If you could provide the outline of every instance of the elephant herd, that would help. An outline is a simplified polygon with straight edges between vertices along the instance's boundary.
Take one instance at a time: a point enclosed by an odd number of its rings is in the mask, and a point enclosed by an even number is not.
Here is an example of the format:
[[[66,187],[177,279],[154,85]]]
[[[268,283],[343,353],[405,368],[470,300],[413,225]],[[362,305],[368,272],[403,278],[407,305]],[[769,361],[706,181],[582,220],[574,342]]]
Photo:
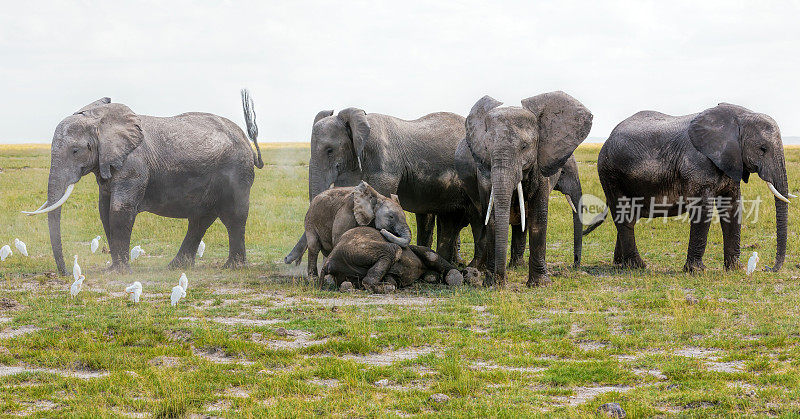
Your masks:
[[[474,239],[474,253],[468,269],[484,272],[484,286],[505,285],[509,236],[511,229],[511,266],[521,264],[528,234],[530,245],[527,286],[541,286],[550,283],[545,257],[549,195],[554,188],[564,194],[573,211],[574,265],[580,265],[582,237],[611,216],[618,232],[612,261],[619,266],[637,268],[645,266],[635,244],[634,227],[639,218],[691,214],[690,240],[684,270],[692,272],[705,268],[702,261],[713,210],[717,208],[723,235],[725,269],[739,267],[742,210],[740,182],[757,172],[775,196],[777,252],[774,270],[780,269],[785,257],[790,195],[779,128],[772,118],[736,105],[722,104],[692,115],[672,116],[652,111],[639,112],[617,125],[600,151],[597,167],[608,208],[582,231],[583,198],[574,151],[588,136],[594,118],[588,108],[571,96],[559,90],[523,99],[520,106],[506,106],[487,95],[477,101],[466,118],[442,111],[409,121],[352,108],[319,112],[313,121],[308,182],[310,206],[304,221],[304,233],[284,261],[299,263],[307,249],[309,276],[323,283],[349,283],[375,291],[385,286],[402,287],[421,279],[460,282],[458,253],[460,230],[469,225]],[[135,215],[144,211],[167,217],[188,219],[188,232],[170,267],[191,265],[204,233],[218,217],[229,231],[229,256],[225,266],[236,267],[246,263],[244,239],[254,167],[263,167],[252,101],[245,89],[242,94],[247,134],[227,118],[205,113],[189,113],[163,118],[136,114],[127,107],[103,97],[64,119],[55,129],[46,203],[28,214],[48,213],[51,246],[59,273],[65,274],[60,228],[61,209],[79,178],[93,172],[99,187],[99,212],[112,255],[112,270],[129,270],[128,251]],[[415,246],[404,211],[415,213],[418,229]],[[318,253],[325,255],[322,271],[318,273]],[[436,252],[431,249],[435,225],[437,236]]]

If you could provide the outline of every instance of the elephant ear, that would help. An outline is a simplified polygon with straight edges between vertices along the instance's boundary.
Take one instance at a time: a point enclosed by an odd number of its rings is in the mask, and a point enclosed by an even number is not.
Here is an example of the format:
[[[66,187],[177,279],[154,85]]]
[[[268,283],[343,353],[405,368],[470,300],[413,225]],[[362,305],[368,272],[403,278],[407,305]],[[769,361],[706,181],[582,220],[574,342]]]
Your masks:
[[[735,107],[721,104],[715,107],[705,110],[693,118],[689,125],[688,134],[693,146],[712,161],[714,165],[737,183],[743,178],[743,165],[742,152],[739,140],[739,127]]]
[[[314,119],[314,124],[315,124],[320,120],[327,117],[332,116],[334,111],[332,110],[325,110],[318,112]]]
[[[111,103],[111,99],[108,97],[104,97],[102,98],[97,100],[83,107],[76,112],[75,113],[76,115],[84,112],[93,108]]]
[[[502,105],[502,102],[498,101],[490,96],[486,95],[475,103],[465,121],[466,137],[467,143],[474,156],[480,159],[485,163],[490,163],[490,156],[489,145],[487,141],[481,140],[486,131],[485,118],[486,114],[493,109]]]
[[[378,192],[363,180],[359,185],[354,188],[353,195],[353,199],[354,203],[353,208],[354,216],[358,224],[363,226],[371,224],[374,218],[374,213],[378,198]]]
[[[583,142],[588,135],[592,125],[593,114],[583,104],[573,97],[561,91],[553,91],[522,100],[522,106],[536,116],[538,123],[538,160],[540,170],[543,176],[548,177],[556,173],[563,165],[581,142]]]
[[[367,120],[365,111],[357,108],[348,108],[339,112],[338,116],[345,124],[349,130],[355,152],[360,170],[362,170],[362,161],[364,148],[370,133],[370,126]]]
[[[140,145],[144,139],[138,116],[127,106],[117,103],[92,107],[82,112],[82,114],[92,119],[98,140],[98,147],[100,174],[103,179],[110,179],[112,166],[116,171],[121,168],[128,154]]]

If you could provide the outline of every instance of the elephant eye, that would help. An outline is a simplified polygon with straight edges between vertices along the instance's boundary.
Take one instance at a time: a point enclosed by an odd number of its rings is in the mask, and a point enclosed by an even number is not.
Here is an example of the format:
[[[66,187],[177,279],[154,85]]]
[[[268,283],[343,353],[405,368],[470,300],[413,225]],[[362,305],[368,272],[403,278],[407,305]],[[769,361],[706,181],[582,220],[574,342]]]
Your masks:
[[[78,153],[79,149],[78,147],[73,147],[72,149],[72,153],[73,155]]]
[[[767,151],[767,147],[766,145],[762,145],[760,148],[760,149],[762,153],[762,154],[766,152]]]
[[[332,148],[328,148],[326,151],[327,155],[329,155],[329,156],[333,154],[333,150]]]

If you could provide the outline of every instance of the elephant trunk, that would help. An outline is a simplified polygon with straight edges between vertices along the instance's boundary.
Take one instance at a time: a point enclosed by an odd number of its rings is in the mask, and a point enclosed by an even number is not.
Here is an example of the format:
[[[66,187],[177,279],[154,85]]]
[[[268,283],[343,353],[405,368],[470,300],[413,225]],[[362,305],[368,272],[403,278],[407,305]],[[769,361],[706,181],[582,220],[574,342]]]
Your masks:
[[[788,203],[781,200],[776,196],[775,199],[776,221],[776,258],[775,263],[772,269],[777,272],[782,266],[785,260],[788,224]],[[783,175],[776,188],[781,195],[788,196],[788,183],[784,169]]]
[[[573,220],[573,247],[574,257],[573,264],[575,268],[580,267],[582,255],[582,249],[583,225],[581,219],[581,215],[583,210],[581,202],[581,198],[580,194],[575,194],[578,196],[570,196],[568,197],[574,205],[575,209],[572,214]]]
[[[491,182],[494,196],[493,203],[493,210],[495,215],[494,224],[494,282],[502,286],[505,284],[506,266],[506,258],[508,238],[511,198],[515,186],[518,182],[509,165],[499,164],[501,165],[493,164],[491,172]],[[520,215],[525,218],[525,213]]]
[[[48,213],[48,224],[50,240],[54,259],[59,273],[62,276],[67,274],[63,254],[61,236],[61,207],[59,206]],[[52,174],[48,186],[48,202],[54,203],[62,200],[66,193],[66,188],[60,184],[63,183],[53,179]]]
[[[406,224],[404,224],[398,236],[395,235],[391,232],[385,229],[380,231],[387,240],[404,248],[410,244],[411,240],[411,232],[410,227]]]

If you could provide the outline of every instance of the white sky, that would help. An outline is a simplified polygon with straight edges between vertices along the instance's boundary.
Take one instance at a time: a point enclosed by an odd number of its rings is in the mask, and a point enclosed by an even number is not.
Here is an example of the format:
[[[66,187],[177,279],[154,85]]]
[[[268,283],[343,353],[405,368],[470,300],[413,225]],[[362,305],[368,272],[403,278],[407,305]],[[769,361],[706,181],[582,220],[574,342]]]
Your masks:
[[[691,1],[621,2],[527,1],[500,3],[481,1],[325,1],[187,2],[170,0],[154,2],[84,1],[47,3],[3,1],[0,25],[0,142],[49,142],[56,124],[75,110],[105,95],[129,106],[137,113],[164,116],[190,111],[207,111],[228,117],[242,125],[239,88],[249,86],[254,97],[262,141],[308,141],[314,115],[320,110],[352,106],[409,119],[436,111],[450,111],[465,115],[476,100],[486,93],[510,105],[540,92],[562,89],[582,101],[595,114],[591,137],[605,137],[618,122],[639,110],[652,109],[673,114],[693,113],[727,100],[774,116],[785,136],[800,135],[800,2]]]

